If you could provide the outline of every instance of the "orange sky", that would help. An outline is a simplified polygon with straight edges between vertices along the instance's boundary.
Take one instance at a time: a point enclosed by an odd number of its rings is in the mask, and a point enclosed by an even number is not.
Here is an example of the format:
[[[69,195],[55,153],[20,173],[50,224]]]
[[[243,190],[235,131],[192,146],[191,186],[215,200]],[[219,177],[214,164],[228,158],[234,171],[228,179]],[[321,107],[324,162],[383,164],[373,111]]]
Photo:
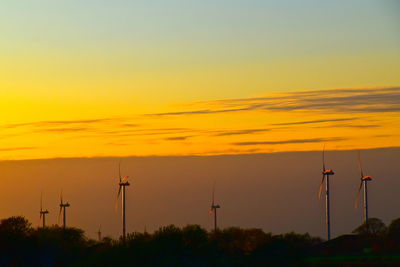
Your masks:
[[[229,99],[182,103],[171,106],[163,112],[157,113],[112,115],[100,117],[84,117],[71,114],[72,119],[48,120],[18,120],[0,125],[0,143],[1,159],[26,159],[64,157],[127,156],[136,155],[205,155],[320,150],[324,142],[331,149],[343,150],[400,146],[400,98],[400,89],[396,87],[387,88],[359,88],[304,91],[270,94],[251,98]]]

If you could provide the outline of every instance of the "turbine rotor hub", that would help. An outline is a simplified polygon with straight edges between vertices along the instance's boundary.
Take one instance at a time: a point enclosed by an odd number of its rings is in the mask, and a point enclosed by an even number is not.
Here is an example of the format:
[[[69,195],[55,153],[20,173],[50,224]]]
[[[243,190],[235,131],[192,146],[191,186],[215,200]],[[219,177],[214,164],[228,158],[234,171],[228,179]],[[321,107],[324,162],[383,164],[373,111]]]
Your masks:
[[[322,174],[327,175],[334,175],[334,173],[332,169],[328,169],[324,171],[323,170]]]

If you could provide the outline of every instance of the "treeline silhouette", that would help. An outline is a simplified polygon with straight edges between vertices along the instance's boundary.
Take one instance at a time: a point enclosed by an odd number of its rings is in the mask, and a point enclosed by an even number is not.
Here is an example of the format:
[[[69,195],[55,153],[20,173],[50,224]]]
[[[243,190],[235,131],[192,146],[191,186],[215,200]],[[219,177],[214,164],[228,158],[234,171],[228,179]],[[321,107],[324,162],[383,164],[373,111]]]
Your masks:
[[[7,266],[249,266],[290,265],[297,264],[312,265],[326,263],[400,263],[400,218],[392,221],[388,227],[380,220],[376,218],[370,218],[368,225],[364,224],[355,229],[351,235],[344,235],[326,242],[319,238],[304,234],[290,233],[279,235],[264,232],[260,229],[244,229],[236,227],[232,227],[210,232],[197,225],[190,225],[180,228],[173,225],[162,227],[153,233],[141,232],[128,233],[125,245],[121,239],[117,240],[107,237],[97,241],[87,238],[82,230],[75,228],[68,228],[64,229],[58,226],[53,226],[42,228],[33,228],[30,222],[23,217],[18,216],[0,220],[0,266]]]

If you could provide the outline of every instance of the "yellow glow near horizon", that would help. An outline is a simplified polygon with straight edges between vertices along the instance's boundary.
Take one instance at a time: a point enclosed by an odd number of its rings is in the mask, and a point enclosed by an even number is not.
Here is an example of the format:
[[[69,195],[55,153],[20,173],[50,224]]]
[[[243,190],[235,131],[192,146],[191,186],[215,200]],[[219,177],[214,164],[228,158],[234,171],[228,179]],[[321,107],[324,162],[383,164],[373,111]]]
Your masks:
[[[320,150],[322,143],[326,143],[328,148],[342,150],[400,146],[399,131],[400,127],[398,105],[389,99],[398,96],[399,88],[379,88],[363,89],[357,89],[310,91],[267,95],[263,97],[200,102],[183,104],[179,109],[163,113],[141,114],[127,114],[123,116],[112,116],[94,117],[59,112],[49,116],[50,120],[20,120],[0,126],[0,149],[1,159],[26,159],[64,157],[137,156],[164,155],[205,155],[259,153],[294,151]],[[382,102],[374,103],[378,99]],[[354,100],[359,98],[362,102]]]

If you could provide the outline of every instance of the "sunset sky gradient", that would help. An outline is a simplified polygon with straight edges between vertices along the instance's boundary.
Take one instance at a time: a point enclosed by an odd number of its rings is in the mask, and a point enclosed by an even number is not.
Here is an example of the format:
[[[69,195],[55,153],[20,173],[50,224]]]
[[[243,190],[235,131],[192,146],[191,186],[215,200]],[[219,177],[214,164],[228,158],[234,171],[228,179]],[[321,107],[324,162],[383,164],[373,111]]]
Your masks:
[[[311,150],[319,150],[325,142],[333,150],[399,146],[400,84],[400,21],[398,15],[400,5],[395,1],[360,0],[344,1],[177,1],[40,1],[26,0],[21,2],[9,1],[0,4],[0,135],[0,159],[37,159],[42,158],[147,155],[202,155]]]

